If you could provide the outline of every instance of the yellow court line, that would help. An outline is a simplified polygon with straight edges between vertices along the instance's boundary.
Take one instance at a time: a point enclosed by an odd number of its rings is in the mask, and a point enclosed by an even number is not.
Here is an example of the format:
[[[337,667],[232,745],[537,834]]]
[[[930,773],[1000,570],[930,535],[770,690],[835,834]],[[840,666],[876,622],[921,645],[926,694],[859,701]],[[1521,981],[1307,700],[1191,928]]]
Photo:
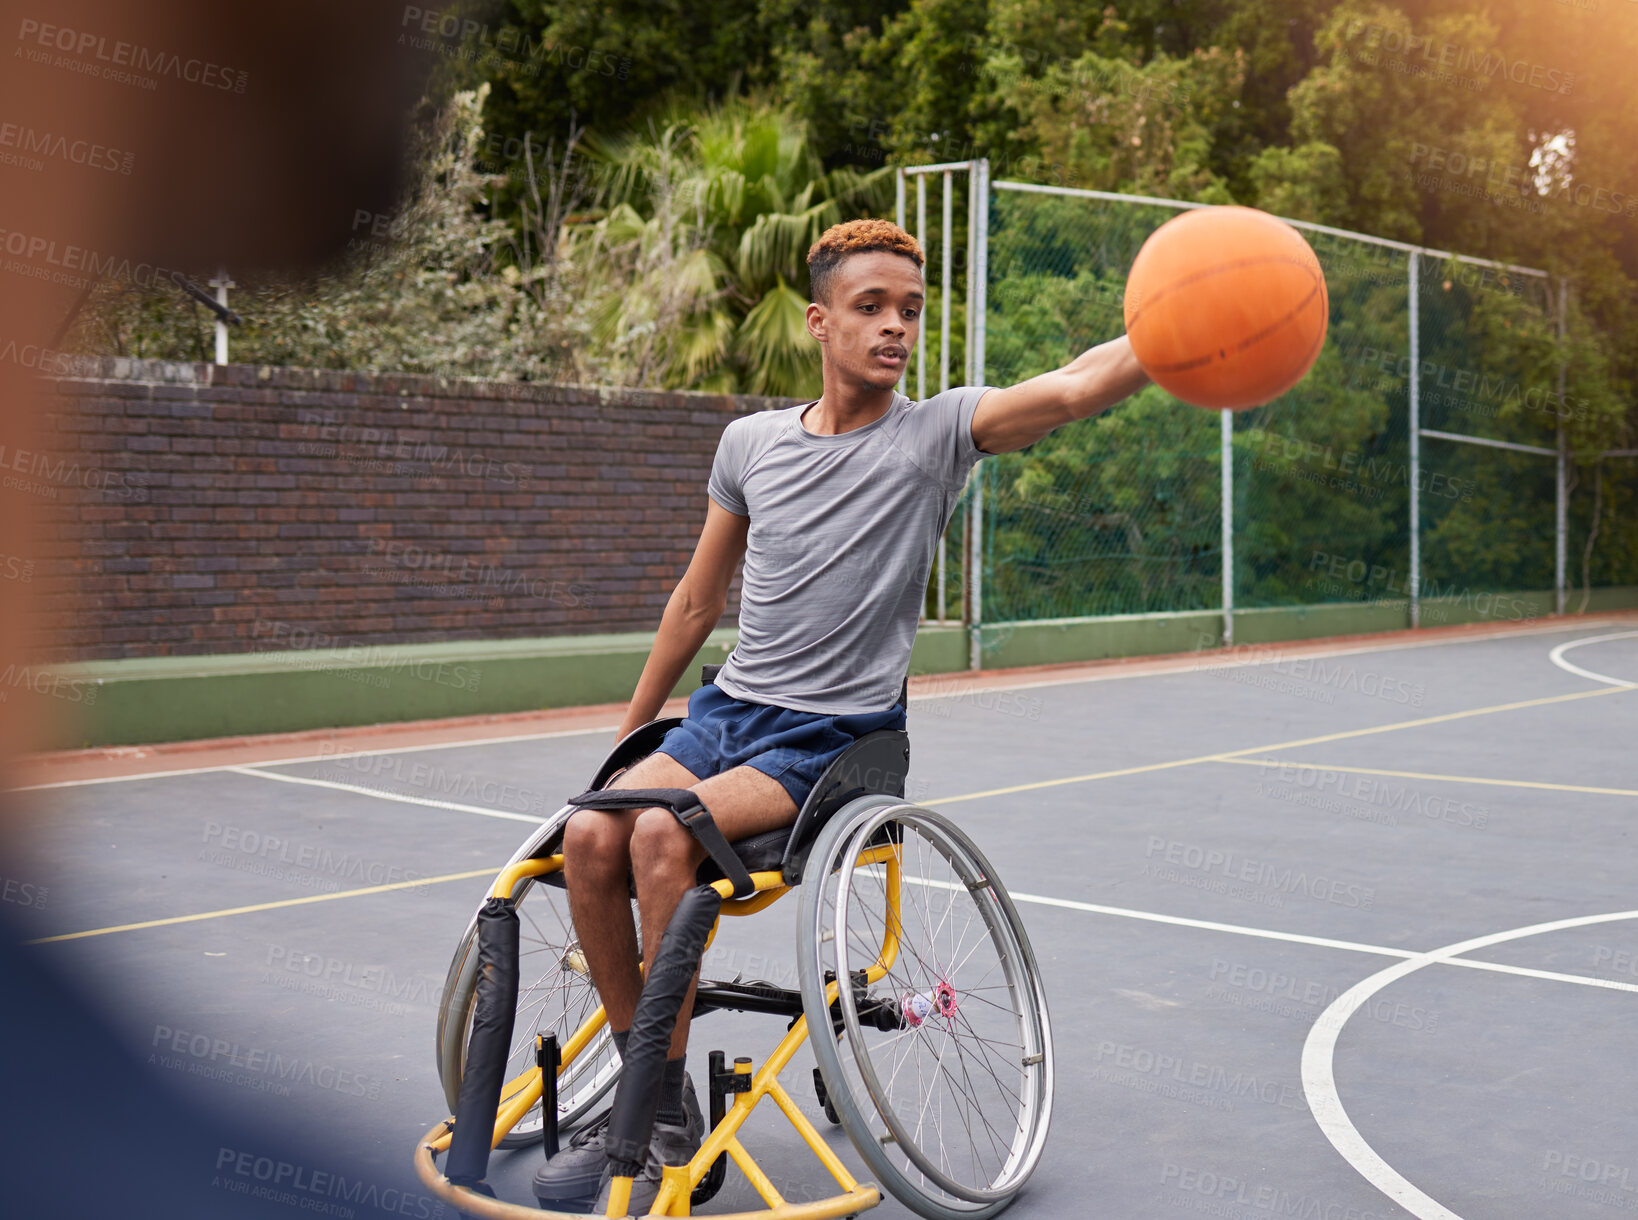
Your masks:
[[[138,930],[198,921],[239,914],[270,910],[358,896],[380,893],[430,884],[484,876],[491,877],[499,870],[495,867],[357,889],[165,918],[43,937],[23,942],[29,944],[42,944],[79,939],[119,932]]]
[[[1492,706],[1315,737],[1114,770],[1041,781],[931,800],[927,804],[938,805],[1109,778],[1180,768],[1206,762],[1232,762],[1249,755],[1451,721],[1476,716],[1628,692],[1638,687],[1609,687]],[[29,944],[51,943],[111,933],[156,927],[389,891],[420,885],[494,874],[499,869],[488,869],[421,879],[375,887],[142,922],[34,939]]]
[[[1220,758],[1234,758],[1253,753],[1268,753],[1274,751],[1453,721],[1471,717],[1622,693],[1638,687],[1608,687],[1467,710],[1363,729],[1345,731],[1243,750],[1225,752]]]
[[[1445,714],[1386,725],[1346,731],[1322,736],[1145,765],[1034,782],[972,793],[931,799],[928,805],[938,805],[1116,777],[1153,772],[1210,762],[1233,761],[1247,754],[1261,753],[1451,721],[1470,717],[1619,693],[1636,688],[1608,687]]]
[[[1558,791],[1638,797],[1638,790],[1562,784],[1549,782],[1513,780],[1391,770],[1294,760],[1235,758],[1222,758],[1222,762],[1240,765],[1271,767],[1294,767],[1306,770],[1365,774],[1372,775]]]

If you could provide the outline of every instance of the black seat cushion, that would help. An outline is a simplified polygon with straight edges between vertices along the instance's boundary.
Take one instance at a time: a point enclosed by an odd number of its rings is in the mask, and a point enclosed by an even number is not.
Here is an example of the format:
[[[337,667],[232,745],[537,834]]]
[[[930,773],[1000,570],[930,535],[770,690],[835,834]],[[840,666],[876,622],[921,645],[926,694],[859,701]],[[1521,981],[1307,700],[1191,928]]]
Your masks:
[[[792,827],[782,827],[734,842],[731,846],[749,872],[778,870],[781,866]],[[699,868],[697,876],[699,884],[707,884],[723,878],[723,873],[708,857]]]

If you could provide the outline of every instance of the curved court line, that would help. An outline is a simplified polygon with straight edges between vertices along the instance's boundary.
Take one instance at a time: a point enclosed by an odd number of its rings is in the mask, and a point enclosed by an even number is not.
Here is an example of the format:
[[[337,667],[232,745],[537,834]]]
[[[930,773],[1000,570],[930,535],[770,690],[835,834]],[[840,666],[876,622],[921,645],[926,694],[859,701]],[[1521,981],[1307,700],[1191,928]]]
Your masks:
[[[223,909],[48,936],[26,940],[25,944],[45,944],[79,939],[119,932],[139,930],[199,921],[232,915],[269,910],[412,888],[437,883],[494,875],[500,869],[490,868],[435,876],[357,889]]]
[[[1637,683],[1597,673],[1578,666],[1563,659],[1563,654],[1569,650],[1584,645],[1610,640],[1638,637],[1638,631],[1626,631],[1579,639],[1566,642],[1553,648],[1549,655],[1549,660],[1560,668],[1577,675],[1617,687],[1635,687]]]
[[[1304,1042],[1301,1063],[1302,1086],[1311,1112],[1326,1137],[1348,1163],[1382,1193],[1420,1220],[1463,1220],[1460,1216],[1424,1193],[1389,1165],[1367,1142],[1348,1117],[1337,1088],[1334,1069],[1336,1045],[1341,1030],[1355,1011],[1388,985],[1426,966],[1448,962],[1462,953],[1544,933],[1608,922],[1638,918],[1638,909],[1607,914],[1569,918],[1481,936],[1416,955],[1373,974],[1340,995],[1318,1018]]]
[[[1582,793],[1638,797],[1638,790],[1562,784],[1549,782],[1514,780],[1380,769],[1348,765],[1313,763],[1300,760],[1254,759],[1236,757],[1221,759],[1226,763],[1265,767],[1283,767],[1314,771],[1327,771],[1440,781]]]

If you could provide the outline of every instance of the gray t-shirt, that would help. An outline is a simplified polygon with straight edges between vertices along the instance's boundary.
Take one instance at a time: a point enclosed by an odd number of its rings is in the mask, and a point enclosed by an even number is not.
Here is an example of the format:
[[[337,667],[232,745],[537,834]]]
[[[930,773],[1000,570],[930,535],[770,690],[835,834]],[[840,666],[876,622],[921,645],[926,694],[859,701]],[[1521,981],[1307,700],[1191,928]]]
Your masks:
[[[935,552],[971,468],[986,455],[972,441],[971,422],[978,401],[990,387],[962,387],[916,403],[896,392],[887,413],[862,428],[834,436],[815,435],[799,421],[811,403],[737,418],[725,427],[714,460],[707,493],[724,509],[749,519],[737,641],[715,682],[729,696],[751,702],[833,715],[886,711],[895,705],[905,678]]]

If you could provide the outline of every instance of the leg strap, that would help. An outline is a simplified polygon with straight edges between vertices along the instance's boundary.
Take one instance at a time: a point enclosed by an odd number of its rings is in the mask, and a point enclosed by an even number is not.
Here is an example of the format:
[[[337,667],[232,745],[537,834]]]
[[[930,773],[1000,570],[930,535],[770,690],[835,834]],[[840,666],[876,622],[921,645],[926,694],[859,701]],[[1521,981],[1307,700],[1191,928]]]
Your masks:
[[[698,841],[721,872],[732,883],[734,898],[746,897],[755,891],[754,884],[747,869],[717,826],[712,815],[696,792],[688,789],[669,788],[643,789],[620,788],[589,791],[569,799],[569,804],[591,809],[610,810],[656,807],[666,807]]]

